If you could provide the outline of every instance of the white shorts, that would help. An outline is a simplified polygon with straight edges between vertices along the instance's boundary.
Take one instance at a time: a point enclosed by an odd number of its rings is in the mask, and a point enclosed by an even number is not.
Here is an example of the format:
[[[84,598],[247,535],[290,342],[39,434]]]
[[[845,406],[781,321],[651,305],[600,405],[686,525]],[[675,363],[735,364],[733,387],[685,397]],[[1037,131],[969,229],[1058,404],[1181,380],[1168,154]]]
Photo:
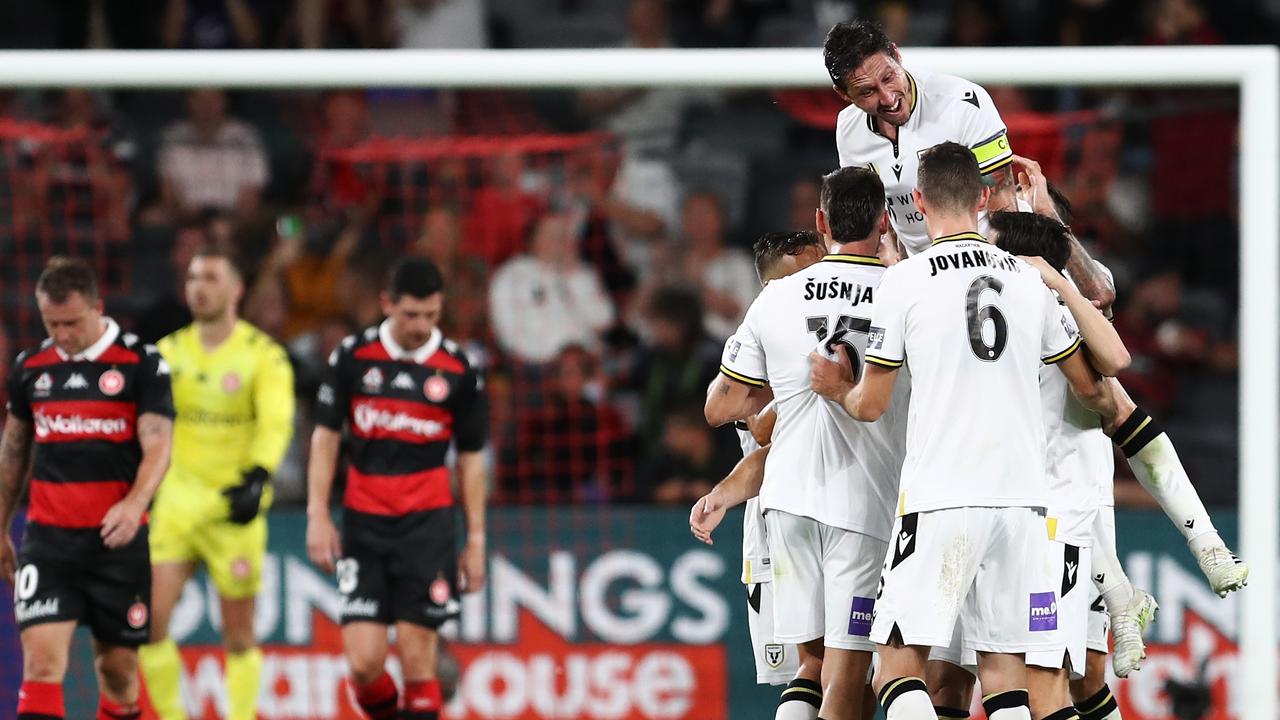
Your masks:
[[[777,642],[773,630],[773,608],[774,604],[772,583],[767,581],[747,585],[748,601],[748,623],[758,684],[785,685],[795,678],[799,669],[799,660],[796,646]]]
[[[774,637],[777,642],[795,644],[823,638],[825,647],[852,650],[873,651],[875,646],[869,639],[881,564],[887,547],[885,542],[870,536],[829,526],[808,518],[772,510],[766,513],[767,534],[773,573],[774,599]]]
[[[1027,652],[1026,664],[1049,669],[1059,669],[1065,667],[1064,660],[1068,660],[1072,679],[1084,678],[1090,610],[1090,605],[1096,592],[1091,580],[1091,548],[1083,548],[1051,540],[1051,552],[1060,574],[1057,611],[1059,644],[1055,649]]]
[[[1087,636],[1087,650],[1108,654],[1110,650],[1108,639],[1110,627],[1110,618],[1096,585],[1092,583]],[[1111,554],[1115,555],[1115,530],[1114,507],[1105,505],[1100,508],[1093,525],[1093,542],[1096,547],[1108,548]]]
[[[893,545],[886,554],[880,592],[870,638],[878,644],[886,644],[896,629],[905,645],[944,647],[951,645],[957,621],[962,625],[964,646],[977,652],[1022,653],[1062,647],[1057,635],[1057,566],[1053,563],[1044,513],[1030,508],[975,507],[946,509],[906,515],[895,520]]]

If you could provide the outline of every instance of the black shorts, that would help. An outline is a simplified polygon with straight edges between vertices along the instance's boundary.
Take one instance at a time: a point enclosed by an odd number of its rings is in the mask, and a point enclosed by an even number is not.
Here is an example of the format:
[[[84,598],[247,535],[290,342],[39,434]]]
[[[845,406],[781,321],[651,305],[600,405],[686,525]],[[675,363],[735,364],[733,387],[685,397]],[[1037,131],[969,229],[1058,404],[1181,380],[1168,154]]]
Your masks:
[[[18,555],[18,569],[14,585],[15,616],[20,629],[46,623],[73,621],[89,627],[95,639],[106,645],[136,647],[149,641],[151,577],[148,529],[144,524],[129,544],[115,550],[103,546],[99,528],[67,529],[32,523],[27,526]]]
[[[341,623],[372,622],[387,624],[403,621],[434,629],[458,615],[460,608],[457,593],[457,547],[454,509],[450,507],[415,513],[399,517],[387,517],[344,510],[341,540],[343,555],[336,568],[338,588],[342,596]]]

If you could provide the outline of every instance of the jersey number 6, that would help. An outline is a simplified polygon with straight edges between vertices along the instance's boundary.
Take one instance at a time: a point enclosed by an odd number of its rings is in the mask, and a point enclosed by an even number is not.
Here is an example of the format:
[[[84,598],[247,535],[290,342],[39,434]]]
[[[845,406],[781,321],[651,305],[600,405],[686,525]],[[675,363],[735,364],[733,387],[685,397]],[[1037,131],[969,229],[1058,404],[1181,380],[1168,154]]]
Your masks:
[[[1004,282],[986,274],[974,279],[968,288],[966,296],[966,313],[970,349],[979,360],[986,362],[993,362],[999,359],[1005,349],[1008,338],[1008,328],[1006,318],[994,304],[979,305],[983,290],[991,290],[998,295],[1002,293]],[[991,343],[987,343],[983,332],[989,319],[994,327],[993,339]]]

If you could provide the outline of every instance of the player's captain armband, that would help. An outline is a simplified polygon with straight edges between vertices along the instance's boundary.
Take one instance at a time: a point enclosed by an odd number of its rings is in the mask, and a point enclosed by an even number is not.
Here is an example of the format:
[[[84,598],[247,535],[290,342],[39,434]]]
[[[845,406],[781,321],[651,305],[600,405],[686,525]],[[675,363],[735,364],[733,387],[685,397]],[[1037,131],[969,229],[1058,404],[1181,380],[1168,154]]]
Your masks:
[[[1013,153],[1007,136],[1007,132],[1003,130],[997,134],[976,144],[972,149],[979,166],[980,171],[984,174],[988,174],[1009,164],[1012,160]]]

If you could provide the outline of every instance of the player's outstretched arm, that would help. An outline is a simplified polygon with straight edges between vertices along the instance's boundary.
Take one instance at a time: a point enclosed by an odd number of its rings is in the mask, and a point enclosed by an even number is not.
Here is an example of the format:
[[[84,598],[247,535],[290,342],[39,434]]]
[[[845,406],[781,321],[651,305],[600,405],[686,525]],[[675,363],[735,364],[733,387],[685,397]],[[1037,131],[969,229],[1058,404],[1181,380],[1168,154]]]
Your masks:
[[[173,419],[169,416],[157,413],[142,413],[137,420],[137,437],[142,453],[136,476],[129,493],[109,509],[104,516],[100,532],[105,546],[109,548],[122,547],[133,540],[141,524],[142,517],[155,494],[169,467],[172,447]]]
[[[1018,256],[1038,270],[1044,283],[1059,296],[1073,316],[1084,341],[1091,365],[1103,376],[1113,377],[1128,367],[1131,361],[1130,354],[1113,326],[1093,303],[1079,291],[1059,272],[1039,256]]]
[[[16,570],[16,554],[10,535],[10,529],[18,501],[24,485],[31,452],[33,436],[33,427],[31,422],[19,419],[9,412],[0,441],[0,577],[12,584]]]
[[[740,420],[744,420],[759,413],[772,399],[772,391],[767,387],[753,387],[742,382],[735,381],[722,373],[716,376],[709,386],[704,407],[704,414],[707,421],[711,426],[716,427]]]
[[[763,481],[765,464],[771,446],[766,444],[740,460],[732,471],[707,494],[694,504],[690,517],[690,528],[695,537],[708,545],[712,544],[711,534],[722,520],[727,510],[758,495]]]
[[[336,471],[341,439],[340,433],[330,428],[318,425],[313,432],[310,447],[307,478],[308,493],[306,542],[308,554],[313,563],[325,572],[333,572],[341,551],[338,533],[331,516],[329,506],[333,481]]]
[[[810,356],[810,386],[813,391],[828,400],[840,404],[851,417],[857,420],[867,422],[875,421],[884,414],[890,403],[898,368],[887,368],[868,361],[863,368],[863,376],[857,384],[853,383],[849,364],[832,361],[814,351]]]
[[[458,452],[457,463],[462,503],[466,520],[467,535],[459,566],[461,571],[459,587],[462,592],[475,592],[483,588],[486,578],[486,477],[484,456],[482,452]]]

